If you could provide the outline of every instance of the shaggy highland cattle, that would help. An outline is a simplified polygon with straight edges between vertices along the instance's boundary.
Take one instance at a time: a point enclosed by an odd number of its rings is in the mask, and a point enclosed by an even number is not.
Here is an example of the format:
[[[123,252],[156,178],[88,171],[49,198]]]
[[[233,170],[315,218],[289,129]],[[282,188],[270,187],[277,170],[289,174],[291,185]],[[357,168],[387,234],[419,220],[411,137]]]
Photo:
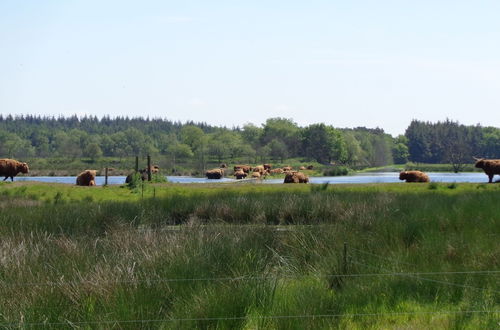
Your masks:
[[[252,169],[252,167],[248,165],[235,165],[233,169],[234,169],[235,173],[239,169],[243,170],[244,172],[248,174]]]
[[[299,170],[306,170],[306,167],[305,166],[301,166],[300,165]]]
[[[228,167],[226,163],[221,163],[219,167],[224,169]]]
[[[206,177],[209,179],[221,179],[224,175],[224,170],[219,168],[216,169],[208,170],[205,172]]]
[[[253,178],[259,179],[263,176],[259,173],[261,172],[255,171],[253,171],[251,177],[252,175],[252,179]]]
[[[270,174],[282,174],[284,172],[282,168],[278,168],[276,169],[272,169],[270,170]]]
[[[246,178],[248,174],[246,173],[241,169],[237,171],[234,174],[234,175],[236,178],[237,179],[242,179]]]
[[[272,165],[270,164],[263,164],[264,169],[265,169],[269,174],[272,168]]]
[[[16,160],[10,159],[0,159],[0,177],[5,175],[4,181],[8,179],[10,177],[12,182],[15,176],[19,173],[21,173],[25,174],[29,172],[29,168],[27,164],[28,163],[23,163]]]
[[[489,181],[487,182],[492,183],[494,175],[500,175],[500,159],[479,159],[475,158],[476,161],[475,166],[477,168],[482,168],[485,173],[488,177]]]
[[[286,173],[285,180],[284,178],[284,183],[308,183],[309,181],[309,177],[303,173],[302,172],[292,171],[294,172],[290,172]]]
[[[399,179],[402,180],[406,180],[406,182],[428,182],[430,181],[428,175],[420,171],[402,171],[401,173],[400,171]]]
[[[253,173],[258,172],[261,176],[264,175],[264,173],[268,173],[267,172],[264,167],[263,165],[259,165],[253,168]]]
[[[314,168],[314,166],[312,165],[308,165],[307,168],[307,170],[313,170]]]
[[[96,174],[96,170],[85,170],[78,175],[76,179],[76,185],[83,186],[94,186],[96,185],[95,180]]]
[[[285,172],[288,172],[293,170],[293,168],[289,166],[286,166],[281,169]]]

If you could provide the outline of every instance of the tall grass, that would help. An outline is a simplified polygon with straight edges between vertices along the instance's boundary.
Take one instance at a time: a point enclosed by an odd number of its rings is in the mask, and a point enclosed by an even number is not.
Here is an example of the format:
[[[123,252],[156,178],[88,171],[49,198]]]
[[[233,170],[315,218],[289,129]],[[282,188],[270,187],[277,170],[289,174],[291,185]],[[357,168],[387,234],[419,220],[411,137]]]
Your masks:
[[[58,186],[42,197],[38,186],[4,185],[0,187],[0,326],[35,328],[59,322],[69,327],[71,322],[106,322],[110,320],[130,321],[117,324],[99,323],[73,325],[94,328],[241,329],[371,328],[405,327],[422,328],[495,328],[499,313],[464,313],[468,311],[499,311],[500,291],[497,274],[460,274],[339,277],[347,266],[347,274],[364,274],[500,270],[500,247],[497,242],[500,218],[499,185],[484,186],[461,184],[452,190],[441,184],[431,191],[425,184],[351,187],[263,187],[245,186],[215,189],[178,187],[171,185],[157,185],[157,198],[143,197],[119,187],[81,189]],[[347,241],[348,263],[344,266],[343,245]],[[88,200],[87,191],[96,193],[92,202]]]

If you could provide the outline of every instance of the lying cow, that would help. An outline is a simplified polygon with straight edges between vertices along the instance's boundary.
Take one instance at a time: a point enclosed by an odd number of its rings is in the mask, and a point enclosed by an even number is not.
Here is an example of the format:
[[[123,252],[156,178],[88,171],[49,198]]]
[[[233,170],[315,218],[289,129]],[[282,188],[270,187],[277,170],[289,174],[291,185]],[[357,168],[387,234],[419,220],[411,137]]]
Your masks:
[[[406,180],[406,182],[428,182],[430,181],[428,175],[420,171],[402,171],[401,173],[400,171],[399,179],[402,180]]]
[[[96,174],[96,170],[85,170],[78,175],[76,180],[76,184],[80,186],[94,186],[96,185],[95,180]]]
[[[13,159],[0,159],[0,177],[5,176],[4,180],[2,181],[6,181],[10,176],[12,182],[15,176],[19,173],[27,174],[29,172],[29,168],[27,164],[28,163],[23,163]]]
[[[295,171],[289,171],[288,173],[287,171],[284,181],[284,183],[308,183],[309,181],[309,177],[303,173]]]
[[[489,181],[490,184],[491,182],[492,184],[494,175],[500,175],[500,159],[479,159],[475,158],[476,161],[475,166],[477,168],[482,168],[486,175],[487,174]]]

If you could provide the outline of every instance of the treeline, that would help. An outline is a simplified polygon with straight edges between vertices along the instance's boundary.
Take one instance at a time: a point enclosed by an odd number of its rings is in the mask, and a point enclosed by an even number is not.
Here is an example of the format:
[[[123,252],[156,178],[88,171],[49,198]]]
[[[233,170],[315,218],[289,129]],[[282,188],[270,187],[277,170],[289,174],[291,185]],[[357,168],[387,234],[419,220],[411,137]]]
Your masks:
[[[211,126],[204,123],[189,122],[183,123],[160,119],[117,117],[80,117],[0,116],[0,157],[22,158],[37,157],[64,157],[70,159],[85,157],[95,160],[103,156],[120,158],[138,155],[163,155],[173,163],[187,163],[202,169],[208,162],[229,162],[238,161],[257,162],[270,161],[283,162],[287,159],[296,158],[315,161],[325,164],[339,164],[354,167],[370,167],[410,161],[432,163],[449,163],[456,159],[465,160],[473,155],[500,159],[500,129],[492,127],[466,126],[450,121],[435,124],[417,121],[412,122],[404,135],[393,137],[379,128],[373,129],[361,127],[350,129],[341,129],[321,123],[300,127],[290,118],[270,118],[261,126],[250,124],[232,128]]]
[[[453,164],[456,170],[460,170],[462,163],[470,163],[474,157],[495,158],[500,158],[500,129],[495,127],[469,126],[462,125],[457,122],[448,120],[436,123],[424,122],[413,120],[405,132],[409,154],[409,159],[414,162],[427,163],[448,163]]]

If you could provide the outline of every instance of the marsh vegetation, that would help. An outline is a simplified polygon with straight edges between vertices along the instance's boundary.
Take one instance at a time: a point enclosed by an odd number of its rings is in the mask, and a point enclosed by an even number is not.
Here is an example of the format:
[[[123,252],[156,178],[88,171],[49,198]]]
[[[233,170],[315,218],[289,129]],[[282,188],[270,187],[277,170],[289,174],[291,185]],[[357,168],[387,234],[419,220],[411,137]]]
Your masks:
[[[121,187],[90,188],[59,185],[14,183],[0,185],[0,252],[0,325],[7,327],[67,326],[101,328],[258,328],[285,329],[358,327],[363,328],[397,327],[492,328],[498,323],[500,299],[498,276],[500,249],[498,244],[500,187],[496,185],[458,184],[452,187],[446,184],[335,186],[315,186],[197,185],[183,186],[168,184],[147,185],[145,192]],[[348,252],[344,257],[344,241]]]

